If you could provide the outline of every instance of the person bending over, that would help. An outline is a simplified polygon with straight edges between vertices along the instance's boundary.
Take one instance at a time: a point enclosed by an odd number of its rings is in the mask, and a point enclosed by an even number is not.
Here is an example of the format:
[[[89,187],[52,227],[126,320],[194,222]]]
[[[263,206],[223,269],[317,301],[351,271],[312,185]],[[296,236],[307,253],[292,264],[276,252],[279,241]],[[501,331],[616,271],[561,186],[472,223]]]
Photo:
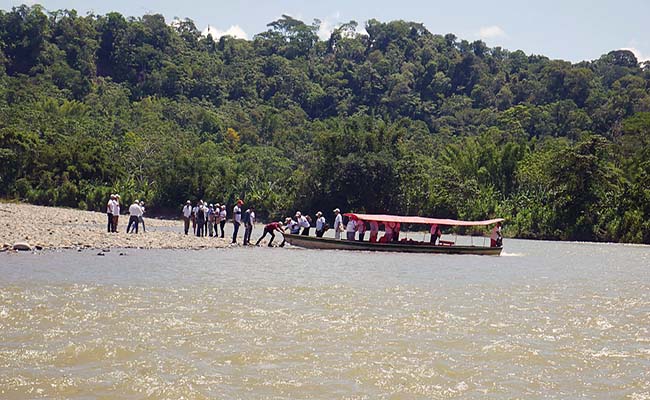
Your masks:
[[[275,237],[274,231],[277,231],[281,233],[285,233],[282,222],[273,222],[266,225],[265,225],[263,234],[258,240],[255,245],[258,246],[261,241],[265,238],[268,233],[271,237],[268,244],[268,247],[272,247],[272,243]]]

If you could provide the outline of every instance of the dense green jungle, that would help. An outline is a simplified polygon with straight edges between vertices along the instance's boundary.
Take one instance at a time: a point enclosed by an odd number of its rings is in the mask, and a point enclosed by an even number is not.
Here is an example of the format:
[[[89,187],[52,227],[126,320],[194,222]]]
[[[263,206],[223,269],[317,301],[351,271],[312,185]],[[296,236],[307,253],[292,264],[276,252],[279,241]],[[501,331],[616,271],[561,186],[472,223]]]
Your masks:
[[[615,50],[595,60],[573,63],[463,40],[452,34],[433,34],[418,22],[367,20],[364,33],[354,20],[339,26],[326,41],[318,38],[319,21],[309,24],[286,15],[268,24],[268,30],[249,39],[203,36],[190,19],[167,21],[160,15],[129,17],[116,13],[80,16],[73,10],[48,11],[37,5],[0,11],[0,199],[102,211],[110,193],[120,192],[124,203],[143,198],[154,213],[178,213],[185,199],[232,203],[240,197],[265,220],[298,210],[312,214],[321,208],[330,219],[332,209],[472,219],[506,217],[505,234],[523,238],[650,243],[650,63],[640,63],[630,51]]]

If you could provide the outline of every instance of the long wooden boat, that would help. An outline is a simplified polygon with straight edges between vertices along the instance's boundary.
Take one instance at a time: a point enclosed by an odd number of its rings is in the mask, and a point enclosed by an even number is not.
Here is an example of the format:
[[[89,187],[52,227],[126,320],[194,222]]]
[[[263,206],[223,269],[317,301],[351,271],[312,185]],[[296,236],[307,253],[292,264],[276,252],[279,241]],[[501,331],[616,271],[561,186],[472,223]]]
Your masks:
[[[289,244],[300,247],[311,249],[351,250],[364,251],[396,252],[417,253],[454,254],[493,255],[500,255],[503,247],[493,247],[466,245],[436,245],[417,243],[404,243],[400,242],[384,243],[371,243],[367,241],[354,241],[342,240],[331,238],[321,238],[310,236],[291,234],[288,233],[283,235]]]
[[[425,242],[405,241],[385,243],[372,243],[367,241],[347,240],[342,240],[330,238],[322,238],[286,233],[285,240],[292,245],[312,249],[329,249],[350,250],[392,252],[449,254],[498,255],[502,252],[503,246],[495,247],[468,245],[459,245],[449,242],[445,242],[441,245],[433,245]],[[380,223],[394,222],[399,223],[448,226],[487,226],[502,222],[502,218],[482,221],[467,221],[422,217],[368,214],[346,213],[345,216],[366,222],[373,221]]]

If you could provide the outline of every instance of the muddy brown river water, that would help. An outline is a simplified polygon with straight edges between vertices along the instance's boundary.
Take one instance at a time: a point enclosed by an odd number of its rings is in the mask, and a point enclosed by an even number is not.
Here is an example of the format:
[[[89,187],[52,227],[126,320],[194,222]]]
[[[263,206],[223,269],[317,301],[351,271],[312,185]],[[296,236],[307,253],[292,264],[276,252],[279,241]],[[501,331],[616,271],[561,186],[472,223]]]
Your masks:
[[[95,251],[49,251],[36,254],[0,254],[0,399],[215,399],[573,399],[650,399],[650,246],[543,242],[508,240],[502,257],[397,254],[289,249],[247,248],[192,251],[162,250],[114,250],[100,258]]]

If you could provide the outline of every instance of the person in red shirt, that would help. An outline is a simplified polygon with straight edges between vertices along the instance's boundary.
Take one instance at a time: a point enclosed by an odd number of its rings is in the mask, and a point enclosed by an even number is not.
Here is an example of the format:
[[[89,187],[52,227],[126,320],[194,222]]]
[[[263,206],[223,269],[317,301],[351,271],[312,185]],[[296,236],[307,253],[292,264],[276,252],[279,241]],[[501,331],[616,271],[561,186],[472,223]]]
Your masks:
[[[271,235],[271,237],[268,244],[268,247],[272,247],[272,243],[275,237],[274,231],[277,231],[281,233],[285,233],[282,222],[273,222],[266,225],[265,225],[263,234],[258,240],[255,245],[258,246],[261,241],[266,237],[267,233]]]

